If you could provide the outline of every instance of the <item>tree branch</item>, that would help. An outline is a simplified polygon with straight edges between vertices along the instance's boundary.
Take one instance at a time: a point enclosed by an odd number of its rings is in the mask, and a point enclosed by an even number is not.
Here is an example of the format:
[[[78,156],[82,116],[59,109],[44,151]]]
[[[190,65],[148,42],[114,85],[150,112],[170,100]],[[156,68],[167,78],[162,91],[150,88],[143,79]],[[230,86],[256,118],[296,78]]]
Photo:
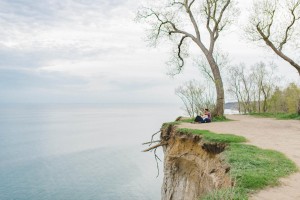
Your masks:
[[[179,69],[179,73],[184,65],[184,60],[181,55],[181,46],[182,46],[184,41],[187,37],[188,36],[183,36],[180,41],[178,45],[178,51],[177,55],[178,57],[181,62],[182,63],[179,63],[178,67]]]
[[[295,67],[299,74],[300,76],[300,65],[299,65],[293,60],[287,56],[281,51],[278,50],[275,46],[263,32],[260,28],[258,23],[256,27],[256,28],[258,32],[261,36],[262,38],[269,47],[271,47],[272,50],[279,56],[289,63],[294,67]]]
[[[271,28],[273,24],[275,12],[276,9],[275,9],[270,12],[271,18],[271,22],[270,22],[268,26],[267,24],[267,38],[269,38],[271,34]]]
[[[157,156],[156,151],[158,149],[155,149],[154,152],[156,162],[157,168],[157,173],[158,171],[156,178],[159,176],[159,170],[158,159],[161,163],[161,159]]]
[[[151,142],[149,146],[152,146],[150,145],[154,142],[153,141],[154,136],[161,132],[160,130],[158,131],[151,136]]]
[[[192,1],[189,5],[189,1],[187,0],[185,0],[184,6],[185,4],[186,11],[189,15],[191,21],[193,25],[194,29],[195,30],[197,39],[200,41],[201,39],[200,33],[197,23],[191,10],[191,7],[195,1],[196,0],[192,0]]]
[[[162,142],[149,148],[142,151],[143,152],[147,152],[157,148],[161,146],[165,146],[164,145],[168,144],[168,142]]]
[[[206,7],[207,11],[206,9],[207,20],[206,27],[209,32],[210,35],[213,35],[213,33],[210,27],[211,12],[211,5],[209,0],[206,0],[207,8]]]
[[[151,145],[153,143],[157,143],[162,141],[160,140],[155,140],[157,141],[153,141],[142,143],[142,145],[145,145],[150,144]]]
[[[278,50],[281,51],[282,51],[283,47],[287,42],[288,41],[289,33],[291,30],[296,21],[299,20],[300,17],[296,17],[296,16],[295,12],[297,8],[300,4],[300,1],[299,1],[295,3],[294,8],[293,6],[290,10],[289,8],[290,12],[291,16],[292,14],[292,20],[288,26],[285,31],[285,33],[284,37],[282,41],[279,45]]]
[[[222,8],[218,17],[216,16],[217,8],[217,4],[218,0],[216,0],[215,3],[213,14],[212,18],[215,23],[212,31],[210,35],[211,37],[211,41],[209,51],[209,52],[213,53],[212,52],[214,48],[215,42],[218,38],[219,36],[219,32],[223,30],[223,29],[227,24],[227,22],[225,22],[223,26],[219,27],[221,22],[223,18],[224,13],[231,2],[231,0],[227,0],[225,4]]]

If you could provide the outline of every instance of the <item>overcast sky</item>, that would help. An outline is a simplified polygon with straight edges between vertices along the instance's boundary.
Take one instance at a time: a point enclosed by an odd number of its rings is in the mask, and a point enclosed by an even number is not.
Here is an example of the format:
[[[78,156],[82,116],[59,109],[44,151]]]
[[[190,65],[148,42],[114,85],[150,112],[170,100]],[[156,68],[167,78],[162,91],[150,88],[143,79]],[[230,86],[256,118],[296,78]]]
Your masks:
[[[167,71],[166,62],[169,58],[170,47],[166,45],[162,45],[157,48],[149,48],[144,40],[146,34],[143,25],[133,22],[141,0],[25,0],[0,0],[0,102],[48,102],[55,103],[59,102],[68,103],[114,103],[139,102],[143,103],[178,102],[178,98],[174,94],[174,89],[185,81],[195,78],[200,79],[200,71],[189,61],[183,73],[173,78],[166,75]],[[242,39],[240,29],[236,26],[221,38],[219,45],[223,52],[228,52],[232,63],[244,62],[249,65],[263,60],[268,61],[274,60],[279,66],[279,73],[287,77],[286,81],[299,80],[298,76],[295,70],[266,50],[250,44]],[[245,17],[250,1],[239,1],[242,10],[241,19]],[[243,24],[243,20],[239,20],[239,25]]]

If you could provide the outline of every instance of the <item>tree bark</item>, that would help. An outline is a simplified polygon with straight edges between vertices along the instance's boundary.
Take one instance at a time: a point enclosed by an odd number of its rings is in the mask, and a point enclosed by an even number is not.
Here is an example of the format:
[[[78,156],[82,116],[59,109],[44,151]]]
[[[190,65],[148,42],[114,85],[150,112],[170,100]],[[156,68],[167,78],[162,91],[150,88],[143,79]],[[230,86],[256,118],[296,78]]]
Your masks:
[[[214,78],[215,85],[217,96],[216,103],[216,107],[212,114],[214,117],[219,116],[223,116],[224,114],[224,105],[225,101],[224,96],[224,90],[223,83],[218,65],[214,59],[212,54],[206,54],[206,57],[211,68]]]

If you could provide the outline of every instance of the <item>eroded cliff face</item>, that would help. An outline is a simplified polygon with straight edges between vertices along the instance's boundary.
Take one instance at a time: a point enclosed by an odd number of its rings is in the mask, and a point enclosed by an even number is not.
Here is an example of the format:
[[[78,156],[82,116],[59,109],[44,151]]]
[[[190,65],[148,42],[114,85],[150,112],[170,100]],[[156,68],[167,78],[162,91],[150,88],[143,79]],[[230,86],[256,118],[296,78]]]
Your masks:
[[[161,140],[167,143],[167,144],[163,146],[164,154],[164,178],[161,192],[162,194],[162,200],[198,200],[212,190],[229,187],[233,184],[232,183],[229,174],[230,167],[223,161],[221,153],[225,148],[225,144],[205,143],[199,135],[187,135],[177,130],[175,126],[169,125],[162,128],[161,135]]]

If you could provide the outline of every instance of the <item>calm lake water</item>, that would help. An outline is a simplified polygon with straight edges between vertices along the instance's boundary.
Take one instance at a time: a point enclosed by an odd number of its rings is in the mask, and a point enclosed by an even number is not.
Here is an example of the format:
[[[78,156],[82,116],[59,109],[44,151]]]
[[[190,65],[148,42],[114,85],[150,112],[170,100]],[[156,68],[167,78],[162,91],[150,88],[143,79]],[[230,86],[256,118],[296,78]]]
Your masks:
[[[122,105],[114,106],[73,104],[73,105],[62,104],[58,105],[13,105],[0,105],[0,200],[7,200],[143,200],[160,200],[160,189],[162,181],[162,174],[156,179],[157,171],[153,153],[140,153],[146,147],[140,144],[149,140],[152,134],[158,130],[163,122],[172,121],[183,112],[175,105]]]

